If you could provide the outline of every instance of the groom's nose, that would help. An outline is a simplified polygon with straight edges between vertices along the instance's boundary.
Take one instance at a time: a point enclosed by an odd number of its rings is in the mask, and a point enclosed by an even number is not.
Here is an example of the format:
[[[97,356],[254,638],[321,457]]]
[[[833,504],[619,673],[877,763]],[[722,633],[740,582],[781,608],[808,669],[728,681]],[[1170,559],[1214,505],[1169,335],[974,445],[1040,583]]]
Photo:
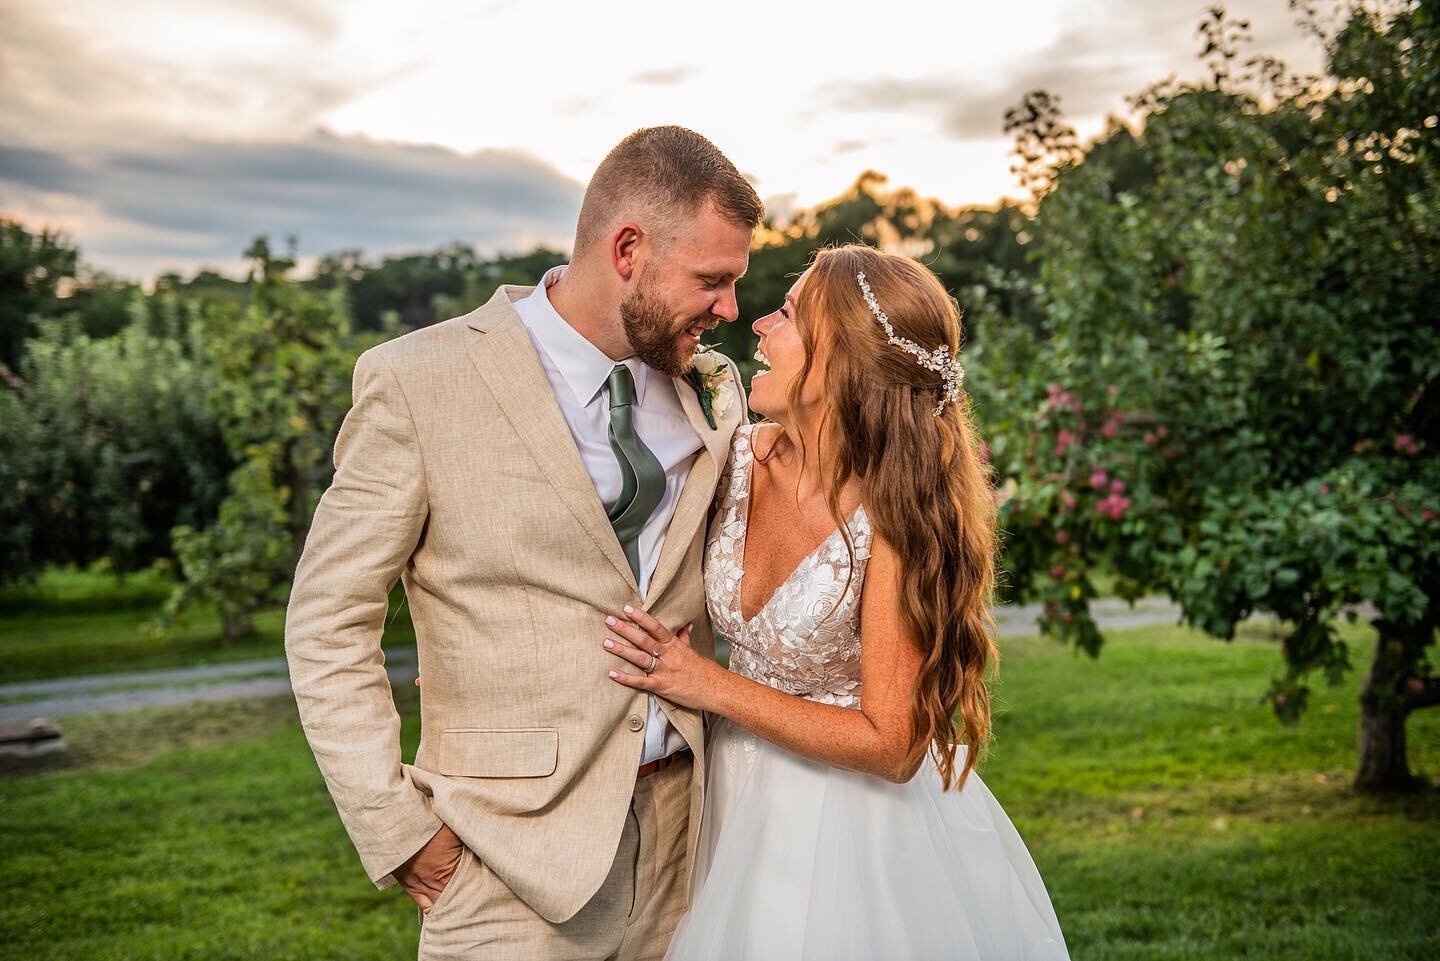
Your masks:
[[[712,313],[727,323],[737,320],[739,315],[734,283],[730,283],[721,289],[712,307]]]

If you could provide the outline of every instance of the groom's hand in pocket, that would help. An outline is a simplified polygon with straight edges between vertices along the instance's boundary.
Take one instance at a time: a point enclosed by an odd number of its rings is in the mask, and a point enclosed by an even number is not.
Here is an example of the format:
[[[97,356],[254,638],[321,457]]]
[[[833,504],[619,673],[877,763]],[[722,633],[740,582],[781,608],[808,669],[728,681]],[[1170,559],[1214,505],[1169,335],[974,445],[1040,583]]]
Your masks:
[[[442,823],[440,830],[414,855],[395,871],[396,878],[405,891],[420,908],[428,911],[449,881],[458,866],[464,848],[463,843],[449,827]]]

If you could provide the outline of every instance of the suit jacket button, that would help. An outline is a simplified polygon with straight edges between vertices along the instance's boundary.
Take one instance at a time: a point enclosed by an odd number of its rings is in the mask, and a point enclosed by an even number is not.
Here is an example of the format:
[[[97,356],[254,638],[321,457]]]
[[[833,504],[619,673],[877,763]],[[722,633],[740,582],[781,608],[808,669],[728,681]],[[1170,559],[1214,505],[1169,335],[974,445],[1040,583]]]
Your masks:
[[[628,723],[629,729],[633,732],[640,732],[644,727],[644,721],[639,715],[631,715],[628,719]]]

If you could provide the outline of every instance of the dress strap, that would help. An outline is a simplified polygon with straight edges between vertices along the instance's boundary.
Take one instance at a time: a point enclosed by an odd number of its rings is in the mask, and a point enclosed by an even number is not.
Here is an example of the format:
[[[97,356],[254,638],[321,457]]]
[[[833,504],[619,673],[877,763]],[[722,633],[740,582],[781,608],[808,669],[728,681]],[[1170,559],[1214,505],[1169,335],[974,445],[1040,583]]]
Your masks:
[[[723,510],[748,497],[749,485],[748,473],[753,460],[751,438],[755,425],[746,423],[739,426],[732,435],[729,452],[718,482],[713,506],[716,511]]]

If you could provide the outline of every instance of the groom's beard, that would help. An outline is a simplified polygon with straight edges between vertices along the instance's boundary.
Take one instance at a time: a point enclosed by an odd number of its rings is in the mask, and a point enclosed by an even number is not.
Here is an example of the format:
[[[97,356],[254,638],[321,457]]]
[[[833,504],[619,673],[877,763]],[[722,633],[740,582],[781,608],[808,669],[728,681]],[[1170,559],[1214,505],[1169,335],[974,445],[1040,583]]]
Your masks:
[[[673,326],[673,313],[659,300],[653,296],[647,287],[641,284],[619,304],[619,309],[624,331],[635,356],[645,364],[669,376],[679,377],[693,365],[693,349],[680,343],[689,328],[700,322],[712,329],[715,325],[714,318],[709,316],[691,321],[677,330]]]

